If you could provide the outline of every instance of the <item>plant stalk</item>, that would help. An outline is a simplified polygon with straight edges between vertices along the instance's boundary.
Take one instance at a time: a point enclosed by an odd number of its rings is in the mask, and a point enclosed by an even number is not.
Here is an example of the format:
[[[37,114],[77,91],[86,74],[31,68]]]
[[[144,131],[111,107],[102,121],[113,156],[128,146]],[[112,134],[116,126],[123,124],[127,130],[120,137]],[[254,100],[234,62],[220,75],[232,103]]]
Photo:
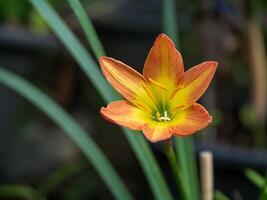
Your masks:
[[[164,144],[164,151],[166,156],[168,160],[172,171],[177,185],[181,193],[181,198],[184,200],[189,200],[188,196],[187,195],[186,190],[183,179],[180,166],[179,166],[177,158],[175,154],[175,152],[171,140],[166,140]]]

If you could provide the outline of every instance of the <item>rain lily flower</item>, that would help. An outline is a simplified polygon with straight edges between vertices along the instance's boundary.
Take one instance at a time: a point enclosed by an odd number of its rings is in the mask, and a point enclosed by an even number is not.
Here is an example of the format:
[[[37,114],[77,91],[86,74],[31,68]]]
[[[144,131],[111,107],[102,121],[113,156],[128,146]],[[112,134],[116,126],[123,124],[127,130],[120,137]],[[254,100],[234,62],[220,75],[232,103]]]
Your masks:
[[[207,61],[193,67],[185,72],[182,57],[171,40],[164,34],[160,34],[157,38],[149,53],[144,65],[143,75],[125,64],[119,61],[109,57],[102,57],[99,59],[102,71],[108,81],[126,100],[120,100],[112,102],[105,108],[101,108],[101,113],[104,118],[113,123],[135,130],[141,130],[149,141],[154,142],[168,139],[172,136],[188,136],[206,127],[212,121],[212,117],[208,113],[205,108],[196,102],[203,94],[209,85],[217,67],[218,63],[213,61]]]

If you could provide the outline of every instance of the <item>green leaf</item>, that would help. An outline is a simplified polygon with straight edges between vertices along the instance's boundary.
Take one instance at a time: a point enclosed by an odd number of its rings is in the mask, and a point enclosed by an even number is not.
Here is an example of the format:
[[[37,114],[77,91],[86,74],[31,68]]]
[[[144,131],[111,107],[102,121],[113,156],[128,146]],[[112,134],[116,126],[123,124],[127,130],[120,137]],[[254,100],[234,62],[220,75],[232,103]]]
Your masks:
[[[162,176],[162,174],[157,163],[156,162],[151,149],[148,144],[147,139],[146,141],[141,133],[137,131],[130,131],[129,129],[123,128],[123,129],[126,134],[127,139],[129,140],[132,146],[133,150],[137,156],[137,158],[139,161],[148,179],[151,188],[154,195],[156,199],[163,200],[169,200],[173,199],[169,190]]]
[[[175,1],[173,0],[162,0],[163,4],[163,29],[166,34],[172,39],[176,46],[178,50],[179,50],[181,46],[180,43],[178,33],[178,23],[177,21]]]
[[[217,200],[230,200],[227,196],[220,191],[218,190],[215,191],[214,199]]]
[[[85,33],[87,39],[97,59],[100,57],[105,55],[105,52],[103,47],[100,41],[92,23],[89,17],[87,17],[87,15],[86,11],[79,0],[68,0],[68,1],[76,16],[82,28]]]
[[[100,70],[94,59],[92,57],[86,50],[81,43],[77,38],[70,30],[68,26],[62,21],[60,17],[52,7],[48,4],[46,0],[28,0],[36,9],[46,21],[61,41],[65,46],[82,69],[88,78],[89,78],[105,101],[108,102],[111,100],[119,99],[109,85],[100,72]]]
[[[245,172],[245,176],[255,185],[259,188],[261,192],[260,193],[259,200],[266,200],[267,198],[267,178],[266,178],[255,171],[251,169],[246,169]]]
[[[7,199],[12,198],[28,200],[45,200],[45,199],[38,191],[33,188],[29,186],[21,185],[1,185],[0,188],[0,199]]]
[[[266,200],[267,198],[267,180],[266,178],[264,185],[261,190],[259,200]]]
[[[176,150],[183,177],[184,183],[187,190],[187,194],[190,200],[199,200],[199,188],[197,168],[195,154],[194,150],[193,137],[188,137],[186,138],[175,138],[176,144]],[[178,33],[178,24],[175,9],[175,4],[174,0],[163,0],[163,19],[164,31],[168,36],[172,38],[178,49],[180,49],[180,43]]]
[[[255,171],[251,169],[246,169],[245,172],[245,176],[255,185],[260,188],[262,188],[264,186],[265,182],[265,178],[261,175]]]
[[[52,119],[57,125],[63,129],[85,155],[110,189],[115,198],[122,200],[129,199],[129,200],[133,199],[130,195],[125,186],[112,166],[105,156],[99,148],[90,137],[90,134],[86,133],[74,119],[48,96],[42,92],[37,88],[21,78],[14,74],[5,70],[0,68],[0,82],[8,87],[12,89],[35,105]]]
[[[88,53],[84,47],[67,26],[62,20],[53,8],[48,4],[46,0],[29,0],[32,4],[38,11],[43,17],[68,50],[91,81],[105,101],[107,103],[119,98],[117,94],[107,83],[100,72],[98,67],[95,62],[92,58]],[[127,129],[123,129],[140,163],[147,178],[149,184],[156,199],[161,200],[166,200],[173,199],[165,181],[154,157],[148,144],[142,135],[136,133]]]

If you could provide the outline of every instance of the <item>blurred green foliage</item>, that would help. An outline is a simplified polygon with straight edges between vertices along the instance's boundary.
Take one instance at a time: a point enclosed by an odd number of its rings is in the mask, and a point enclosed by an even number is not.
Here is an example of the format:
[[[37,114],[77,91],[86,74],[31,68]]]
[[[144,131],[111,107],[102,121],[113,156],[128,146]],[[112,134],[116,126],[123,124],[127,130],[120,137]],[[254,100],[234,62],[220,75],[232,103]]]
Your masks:
[[[24,24],[26,24],[35,25],[40,27],[40,24],[45,24],[44,21],[35,10],[27,0],[2,0],[4,1],[0,1],[0,23]],[[63,6],[64,1],[60,0],[55,1],[51,0],[49,0],[49,1],[54,7],[59,8]]]
[[[251,169],[246,169],[245,172],[245,176],[256,186],[260,189],[259,198],[259,200],[266,200],[267,198],[267,178],[266,174],[265,177],[260,174],[257,172]]]
[[[14,0],[9,0],[7,1],[0,1],[0,22],[6,21],[18,23],[22,23],[26,21],[29,17],[30,12],[32,9],[29,3],[25,0],[18,0],[20,1]]]
[[[214,194],[214,200],[230,200],[225,194],[218,190],[216,190]]]
[[[253,140],[255,141],[253,141],[256,148],[263,148],[265,145],[265,129],[264,124],[260,123],[256,118],[255,114],[251,106],[247,104],[245,104],[240,108],[239,117],[240,120],[244,127],[245,127],[252,132]]]

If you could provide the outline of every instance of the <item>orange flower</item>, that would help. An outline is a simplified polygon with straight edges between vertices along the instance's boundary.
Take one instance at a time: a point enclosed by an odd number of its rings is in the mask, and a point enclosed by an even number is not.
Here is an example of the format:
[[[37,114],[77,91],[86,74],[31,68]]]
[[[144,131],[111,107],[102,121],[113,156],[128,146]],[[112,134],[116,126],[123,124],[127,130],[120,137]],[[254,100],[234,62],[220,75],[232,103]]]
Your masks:
[[[172,136],[187,136],[207,126],[213,120],[206,109],[196,102],[203,94],[207,88],[216,70],[218,63],[213,61],[204,62],[184,72],[183,60],[172,41],[165,34],[161,34],[157,38],[144,64],[143,75],[139,73],[132,68],[121,62],[112,58],[106,57],[101,57],[99,61],[104,75],[112,86],[126,99],[112,102],[105,108],[101,108],[101,113],[103,117],[109,121],[134,130],[142,130],[147,139],[153,142],[169,139]]]

